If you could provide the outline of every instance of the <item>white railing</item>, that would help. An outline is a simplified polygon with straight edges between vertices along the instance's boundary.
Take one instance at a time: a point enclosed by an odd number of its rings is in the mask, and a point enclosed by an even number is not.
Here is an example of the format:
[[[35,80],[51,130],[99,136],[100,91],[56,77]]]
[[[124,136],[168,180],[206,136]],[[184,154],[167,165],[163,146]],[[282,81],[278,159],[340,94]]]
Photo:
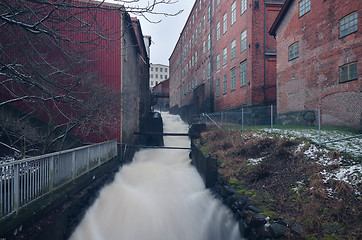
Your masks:
[[[106,142],[53,153],[25,159],[2,164],[0,164],[0,219],[19,211],[20,208],[48,193],[71,181],[97,167],[116,156],[117,154],[117,140]]]

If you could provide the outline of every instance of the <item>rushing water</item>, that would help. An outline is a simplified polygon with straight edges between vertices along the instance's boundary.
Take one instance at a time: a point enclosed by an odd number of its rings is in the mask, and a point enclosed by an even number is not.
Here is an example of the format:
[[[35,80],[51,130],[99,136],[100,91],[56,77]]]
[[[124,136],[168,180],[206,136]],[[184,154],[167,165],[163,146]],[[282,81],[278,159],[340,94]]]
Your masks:
[[[237,224],[232,217],[231,213],[217,200],[212,195],[205,187],[202,180],[196,170],[190,163],[189,150],[149,149],[137,152],[131,164],[123,166],[116,175],[114,182],[102,189],[98,198],[87,212],[84,218],[69,240],[194,240],[241,239]],[[188,132],[188,126],[182,122],[178,116],[163,113],[164,132],[183,133]],[[164,138],[165,146],[190,147],[189,137],[180,137],[170,136]]]

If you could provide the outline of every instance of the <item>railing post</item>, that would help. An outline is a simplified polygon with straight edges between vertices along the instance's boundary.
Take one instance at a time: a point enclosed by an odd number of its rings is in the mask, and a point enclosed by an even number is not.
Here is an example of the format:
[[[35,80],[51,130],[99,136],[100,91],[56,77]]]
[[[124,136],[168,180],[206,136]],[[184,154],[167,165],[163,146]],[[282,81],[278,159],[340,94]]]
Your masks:
[[[75,164],[75,151],[73,151],[72,154],[72,165],[71,172],[72,170],[71,176],[72,174],[72,179],[75,179],[76,175],[76,171],[75,167],[76,169]]]
[[[13,193],[14,201],[14,206],[13,206],[16,213],[18,213],[19,207],[19,199],[20,201],[19,194],[19,166],[20,165],[16,164],[14,166],[14,189]]]
[[[87,171],[89,171],[90,165],[90,148],[88,145],[87,152]]]
[[[52,192],[54,185],[54,156],[52,156],[50,157],[49,166],[49,192]]]

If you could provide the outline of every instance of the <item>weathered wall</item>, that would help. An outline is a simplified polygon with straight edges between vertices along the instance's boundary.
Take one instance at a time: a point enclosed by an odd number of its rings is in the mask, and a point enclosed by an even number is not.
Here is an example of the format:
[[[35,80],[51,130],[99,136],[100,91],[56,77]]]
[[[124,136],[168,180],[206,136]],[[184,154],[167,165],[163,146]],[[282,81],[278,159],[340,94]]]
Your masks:
[[[311,10],[301,17],[298,16],[298,1],[293,1],[291,6],[284,16],[277,31],[277,98],[278,114],[284,114],[290,112],[322,109],[322,124],[357,126],[361,124],[362,100],[361,86],[362,76],[359,70],[358,79],[349,82],[339,83],[339,67],[352,62],[358,62],[358,66],[362,60],[362,52],[361,15],[358,11],[358,31],[342,38],[339,37],[340,20],[350,13],[361,10],[361,1],[352,0],[347,3],[343,1],[327,1],[317,0],[311,2]],[[288,62],[288,46],[299,41],[299,57]]]

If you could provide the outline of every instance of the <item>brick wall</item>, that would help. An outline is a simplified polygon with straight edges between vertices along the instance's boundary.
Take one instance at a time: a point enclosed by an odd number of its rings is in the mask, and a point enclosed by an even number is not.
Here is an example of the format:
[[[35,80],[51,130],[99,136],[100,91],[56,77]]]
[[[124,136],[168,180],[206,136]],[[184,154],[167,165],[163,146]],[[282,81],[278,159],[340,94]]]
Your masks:
[[[321,108],[326,117],[321,119],[325,124],[350,125],[360,125],[362,100],[361,89],[361,70],[356,80],[340,83],[339,78],[339,67],[348,63],[357,62],[360,69],[362,50],[360,1],[356,0],[348,1],[347,5],[345,1],[331,1],[316,0],[311,2],[311,10],[301,17],[298,16],[298,1],[294,1],[284,17],[277,31],[277,97],[278,113],[283,113]],[[339,23],[342,18],[358,10],[358,31],[342,38],[339,37]],[[288,47],[295,42],[299,42],[299,57],[288,62]]]

